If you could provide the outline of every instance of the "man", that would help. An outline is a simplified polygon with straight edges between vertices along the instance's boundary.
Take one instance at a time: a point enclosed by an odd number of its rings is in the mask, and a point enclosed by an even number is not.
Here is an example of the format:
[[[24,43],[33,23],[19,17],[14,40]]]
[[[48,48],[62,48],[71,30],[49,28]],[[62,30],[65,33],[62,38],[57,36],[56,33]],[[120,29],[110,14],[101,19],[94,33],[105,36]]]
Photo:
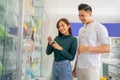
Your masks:
[[[79,31],[79,41],[78,52],[75,65],[73,71],[73,76],[76,77],[77,75],[77,79],[80,80],[99,80],[100,78],[100,67],[101,65],[100,54],[107,53],[111,52],[110,51],[110,47],[108,33],[107,29],[101,24],[95,21],[92,17],[92,9],[89,5],[85,4],[80,4],[78,7],[79,13],[79,17],[82,22],[84,25]]]

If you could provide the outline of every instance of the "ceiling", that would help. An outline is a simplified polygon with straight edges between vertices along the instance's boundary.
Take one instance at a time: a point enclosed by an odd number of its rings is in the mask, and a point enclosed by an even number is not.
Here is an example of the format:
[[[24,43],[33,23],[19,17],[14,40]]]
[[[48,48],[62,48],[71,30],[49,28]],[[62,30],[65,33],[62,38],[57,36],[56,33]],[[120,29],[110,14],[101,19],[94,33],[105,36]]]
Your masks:
[[[77,9],[79,4],[84,3],[86,3],[90,5],[93,9],[93,17],[97,19],[98,21],[102,22],[106,21],[104,22],[120,22],[120,0],[46,0],[46,6],[48,10],[49,14],[49,16],[48,14],[50,20],[58,20],[60,18],[64,17],[68,18],[71,22],[79,22],[78,14],[78,10]]]

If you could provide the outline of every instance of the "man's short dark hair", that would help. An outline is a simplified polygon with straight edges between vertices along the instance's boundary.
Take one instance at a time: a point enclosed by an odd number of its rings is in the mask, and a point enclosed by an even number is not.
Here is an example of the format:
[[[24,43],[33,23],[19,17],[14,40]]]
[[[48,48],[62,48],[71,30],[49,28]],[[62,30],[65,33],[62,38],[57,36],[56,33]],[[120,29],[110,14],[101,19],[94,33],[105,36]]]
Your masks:
[[[92,13],[92,9],[91,6],[90,6],[86,4],[81,4],[78,6],[78,10],[80,10],[91,11]]]

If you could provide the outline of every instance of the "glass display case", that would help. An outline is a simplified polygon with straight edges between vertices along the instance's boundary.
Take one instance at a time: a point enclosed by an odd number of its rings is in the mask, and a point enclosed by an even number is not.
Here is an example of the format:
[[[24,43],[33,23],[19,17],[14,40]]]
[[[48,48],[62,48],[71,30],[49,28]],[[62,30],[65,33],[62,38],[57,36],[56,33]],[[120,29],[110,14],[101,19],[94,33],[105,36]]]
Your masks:
[[[111,56],[112,58],[116,58],[120,60],[120,37],[111,37],[111,54],[112,52]]]
[[[22,62],[22,80],[37,79],[38,79],[43,76],[47,74],[45,73],[49,71],[48,66],[47,66],[49,62],[49,58],[47,56],[45,51],[46,49],[47,41],[46,43],[47,39],[47,33],[49,24],[48,19],[48,18],[44,4],[42,0],[25,0],[24,6],[24,11],[23,32],[22,49],[22,60],[21,58]]]
[[[18,24],[19,8],[19,1],[17,0],[0,0],[0,80],[16,80],[16,76],[17,70],[16,66],[17,61],[18,47]],[[15,3],[17,4],[14,4]]]
[[[111,54],[110,58],[107,58],[107,59],[103,61],[103,76],[107,77],[108,79],[109,80],[120,80],[120,38],[118,37],[111,37]]]
[[[112,62],[111,61],[107,62],[104,62],[103,65],[103,76],[107,78],[109,80],[120,80],[120,66],[119,62],[114,62],[116,61]]]
[[[27,80],[34,79],[45,75],[49,75],[45,72],[49,72],[48,66],[46,65],[50,64],[49,59],[46,54],[45,51],[47,43],[47,30],[49,25],[48,18],[44,4],[42,0],[0,0],[0,80]]]

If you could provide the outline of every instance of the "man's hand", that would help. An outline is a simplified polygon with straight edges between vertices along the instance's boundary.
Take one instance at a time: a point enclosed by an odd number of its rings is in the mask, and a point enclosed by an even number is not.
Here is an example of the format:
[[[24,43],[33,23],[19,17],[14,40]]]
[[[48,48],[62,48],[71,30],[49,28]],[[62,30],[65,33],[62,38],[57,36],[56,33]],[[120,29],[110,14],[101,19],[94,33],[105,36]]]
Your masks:
[[[75,77],[77,77],[76,72],[76,68],[74,68],[72,72],[73,77],[77,78]]]
[[[83,53],[88,51],[88,47],[86,46],[80,45],[78,48],[78,54]]]

